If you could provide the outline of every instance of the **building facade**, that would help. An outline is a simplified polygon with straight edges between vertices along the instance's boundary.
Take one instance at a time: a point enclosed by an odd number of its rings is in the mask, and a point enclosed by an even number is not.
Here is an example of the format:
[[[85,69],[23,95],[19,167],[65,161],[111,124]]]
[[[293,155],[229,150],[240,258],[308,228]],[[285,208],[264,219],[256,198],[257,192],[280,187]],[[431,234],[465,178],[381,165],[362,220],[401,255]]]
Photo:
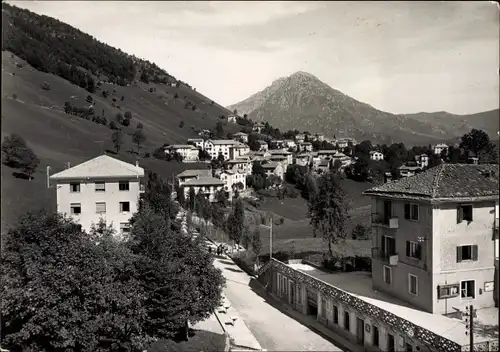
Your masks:
[[[495,255],[498,251],[498,242],[493,239],[497,222],[499,197],[498,166],[492,165],[443,164],[411,177],[402,179],[373,188],[363,193],[372,197],[373,260],[372,265],[373,287],[428,312],[440,314],[449,314],[470,304],[479,309],[494,306]]]
[[[102,218],[109,227],[110,224],[118,235],[128,233],[130,228],[129,221],[132,216],[138,209],[139,196],[143,189],[144,169],[136,165],[132,165],[106,155],[102,155],[88,161],[50,176],[50,180],[55,182],[57,193],[57,211],[70,217],[76,222],[82,225],[82,230],[89,231],[93,224],[97,224]]]
[[[184,162],[195,162],[199,160],[199,149],[194,145],[189,144],[185,145],[171,145],[167,147],[166,146],[165,152],[171,154],[177,153],[178,154],[182,156]]]
[[[379,161],[384,159],[384,155],[380,152],[376,151],[370,151],[370,159],[375,161]]]

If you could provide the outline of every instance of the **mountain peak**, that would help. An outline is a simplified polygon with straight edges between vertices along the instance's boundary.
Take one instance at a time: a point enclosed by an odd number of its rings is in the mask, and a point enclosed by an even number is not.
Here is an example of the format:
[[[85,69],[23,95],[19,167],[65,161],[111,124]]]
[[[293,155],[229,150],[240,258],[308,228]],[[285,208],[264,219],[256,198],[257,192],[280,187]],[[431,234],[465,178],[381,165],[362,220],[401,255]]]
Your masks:
[[[288,78],[292,78],[307,79],[311,79],[318,80],[318,78],[312,74],[304,71],[297,71],[289,76]]]

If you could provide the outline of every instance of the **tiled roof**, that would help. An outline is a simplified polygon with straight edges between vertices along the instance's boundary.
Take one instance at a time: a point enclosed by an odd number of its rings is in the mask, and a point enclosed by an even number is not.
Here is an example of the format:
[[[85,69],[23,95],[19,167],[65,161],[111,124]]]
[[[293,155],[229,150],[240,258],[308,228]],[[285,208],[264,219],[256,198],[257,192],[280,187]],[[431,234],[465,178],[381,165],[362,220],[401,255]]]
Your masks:
[[[236,141],[232,140],[227,140],[220,139],[216,140],[209,140],[215,145],[233,145],[237,143]]]
[[[239,133],[235,133],[234,136],[247,136],[247,134],[242,132],[237,132]]]
[[[426,171],[418,174],[372,188],[364,192],[365,195],[388,195],[399,196],[404,198],[413,197],[429,199],[452,198],[470,198],[486,196],[499,196],[499,169],[498,165],[488,164],[479,165],[463,164],[442,164]],[[489,172],[488,176],[485,172]]]
[[[211,170],[207,169],[195,169],[193,170],[186,170],[176,176],[177,178],[194,177],[198,176],[201,177],[207,177],[212,175]]]
[[[183,186],[189,187],[190,186],[199,186],[220,185],[224,185],[225,183],[221,180],[220,179],[209,176],[210,177],[202,177],[198,179],[192,179],[185,182]]]
[[[269,162],[265,164],[262,164],[262,167],[265,169],[275,169],[279,164],[276,162]]]
[[[198,149],[195,146],[186,144],[187,145],[183,145],[180,144],[176,145],[171,145],[168,147],[166,148],[171,149]]]
[[[267,142],[262,140],[258,140],[257,142],[262,145],[265,145],[263,144],[267,145]]]
[[[72,179],[95,178],[120,177],[144,177],[144,169],[140,167],[122,161],[111,157],[107,155],[102,155],[65,170],[50,176],[50,179]]]

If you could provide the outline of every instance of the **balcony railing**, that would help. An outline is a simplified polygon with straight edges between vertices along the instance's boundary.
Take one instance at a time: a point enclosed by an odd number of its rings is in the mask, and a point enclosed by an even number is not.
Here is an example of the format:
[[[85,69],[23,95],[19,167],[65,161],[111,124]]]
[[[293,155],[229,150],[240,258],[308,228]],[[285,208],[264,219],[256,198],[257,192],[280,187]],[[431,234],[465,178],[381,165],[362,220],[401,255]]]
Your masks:
[[[399,228],[399,221],[398,217],[392,216],[388,216],[384,214],[374,213],[372,213],[372,225],[384,227],[384,228],[397,229]]]
[[[386,250],[382,250],[379,248],[372,248],[372,257],[373,259],[377,259],[381,261],[389,263],[391,265],[397,265],[397,264],[399,260],[399,256],[397,253],[390,251]]]

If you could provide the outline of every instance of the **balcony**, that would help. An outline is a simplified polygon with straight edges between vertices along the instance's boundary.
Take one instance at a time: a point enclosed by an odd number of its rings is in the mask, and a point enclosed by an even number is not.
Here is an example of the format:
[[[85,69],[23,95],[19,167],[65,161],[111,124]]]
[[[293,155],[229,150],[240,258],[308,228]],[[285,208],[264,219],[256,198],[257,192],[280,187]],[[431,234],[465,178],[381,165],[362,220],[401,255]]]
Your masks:
[[[394,266],[398,264],[399,260],[399,255],[393,251],[389,251],[385,250],[385,251],[379,248],[372,248],[372,259],[376,259],[389,264],[389,265]]]
[[[372,213],[372,217],[371,221],[373,226],[379,226],[385,228],[394,229],[398,229],[399,227],[399,221],[398,217],[392,216],[388,216],[384,214],[374,213]]]

